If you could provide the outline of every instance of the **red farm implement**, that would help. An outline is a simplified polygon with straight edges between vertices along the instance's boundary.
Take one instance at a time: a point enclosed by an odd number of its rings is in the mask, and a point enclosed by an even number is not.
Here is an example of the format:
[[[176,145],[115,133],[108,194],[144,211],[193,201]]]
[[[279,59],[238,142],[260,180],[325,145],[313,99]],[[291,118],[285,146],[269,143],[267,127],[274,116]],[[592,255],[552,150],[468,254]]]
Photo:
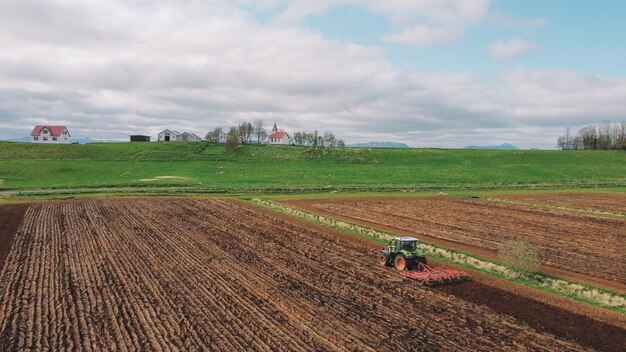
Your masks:
[[[421,284],[432,286],[439,284],[445,284],[464,280],[468,277],[466,273],[462,271],[454,269],[442,267],[432,267],[420,262],[418,264],[416,269],[404,271],[400,273],[402,276],[417,280]]]

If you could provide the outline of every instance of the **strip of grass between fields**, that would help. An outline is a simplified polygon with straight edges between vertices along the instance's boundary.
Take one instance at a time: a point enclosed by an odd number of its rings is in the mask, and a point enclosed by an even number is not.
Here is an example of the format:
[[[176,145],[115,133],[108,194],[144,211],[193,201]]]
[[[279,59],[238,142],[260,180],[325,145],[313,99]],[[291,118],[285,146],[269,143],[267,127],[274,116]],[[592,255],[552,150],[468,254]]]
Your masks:
[[[0,187],[1,192],[20,197],[27,197],[43,195],[64,194],[74,194],[108,192],[122,193],[129,192],[139,192],[152,193],[161,190],[165,193],[228,194],[293,194],[331,192],[403,192],[407,193],[429,191],[484,191],[533,190],[584,189],[614,187],[626,187],[626,179],[616,180],[564,181],[558,182],[533,182],[470,184],[427,184],[405,185],[384,184],[372,185],[336,185],[314,186],[276,186],[212,187],[193,185],[169,183],[147,185],[143,184],[104,184],[95,186],[67,187],[55,187],[27,189]]]
[[[513,271],[499,263],[480,258],[460,251],[442,247],[429,243],[420,242],[420,247],[423,251],[436,259],[455,264],[470,270],[475,270],[499,278],[596,306],[626,315],[626,296],[614,291],[574,282],[540,273],[533,273],[517,277]],[[386,243],[394,237],[400,236],[391,232],[379,230],[316,214],[311,213],[267,199],[255,198],[243,198],[244,202],[282,213],[303,220],[321,225],[381,243]]]

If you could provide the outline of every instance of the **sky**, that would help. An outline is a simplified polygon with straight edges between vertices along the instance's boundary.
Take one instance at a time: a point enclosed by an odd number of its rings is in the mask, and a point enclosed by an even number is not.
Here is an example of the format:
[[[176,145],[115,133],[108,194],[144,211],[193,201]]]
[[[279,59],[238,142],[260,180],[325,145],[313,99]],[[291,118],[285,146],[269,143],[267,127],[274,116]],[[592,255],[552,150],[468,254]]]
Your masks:
[[[35,124],[66,124],[72,136],[125,141],[130,133],[155,135],[166,127],[203,135],[215,126],[227,127],[245,121],[263,119],[269,127],[274,121],[288,132],[299,130],[331,131],[348,143],[375,141],[403,142],[413,147],[459,148],[468,145],[495,145],[508,142],[522,148],[555,149],[556,139],[566,128],[626,119],[626,1],[514,0],[230,0],[44,0],[1,0],[0,9],[0,140],[27,136]]]

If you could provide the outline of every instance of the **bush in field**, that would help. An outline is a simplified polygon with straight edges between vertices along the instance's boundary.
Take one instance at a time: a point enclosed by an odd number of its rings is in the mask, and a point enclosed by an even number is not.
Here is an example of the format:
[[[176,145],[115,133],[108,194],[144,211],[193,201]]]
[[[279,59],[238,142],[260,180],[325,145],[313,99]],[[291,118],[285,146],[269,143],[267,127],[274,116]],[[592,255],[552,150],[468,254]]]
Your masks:
[[[226,138],[225,147],[227,151],[232,152],[234,151],[239,143],[239,136],[238,131],[236,127],[231,127],[229,131],[226,135]]]
[[[537,252],[533,246],[524,240],[510,240],[499,247],[498,255],[502,263],[516,272],[518,277],[519,277],[525,273],[533,272],[537,270],[540,264]]]

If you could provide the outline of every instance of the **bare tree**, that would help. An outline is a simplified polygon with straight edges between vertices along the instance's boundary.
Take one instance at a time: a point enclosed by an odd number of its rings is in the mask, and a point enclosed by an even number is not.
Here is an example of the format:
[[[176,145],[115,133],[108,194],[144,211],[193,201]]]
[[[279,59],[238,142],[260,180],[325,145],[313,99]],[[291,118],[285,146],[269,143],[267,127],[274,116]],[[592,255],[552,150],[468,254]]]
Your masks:
[[[571,136],[570,131],[570,127],[566,127],[565,135],[558,137],[557,141],[557,145],[560,149],[565,150],[569,150],[574,149],[573,146],[573,139]]]
[[[293,141],[294,145],[301,146],[303,146],[305,138],[303,132],[295,132],[293,135]]]
[[[578,132],[578,135],[581,139],[582,143],[582,149],[588,150],[592,150],[597,149],[598,142],[598,138],[597,131],[596,127],[592,125],[581,128]]]
[[[232,126],[226,136],[226,138],[225,147],[227,151],[232,152],[235,150],[239,143],[240,137],[239,138],[238,128],[234,126]]]
[[[619,123],[612,124],[612,122],[610,126],[611,144],[610,149],[615,150],[620,150],[619,142],[620,132],[620,127]]]
[[[268,134],[265,128],[264,123],[262,119],[257,119],[254,123],[253,128],[254,132],[254,136],[255,134],[257,140],[257,144],[260,144],[268,138]]]
[[[312,133],[304,131],[303,134],[303,145],[306,146],[311,146],[316,143],[314,143],[316,139],[316,138]]]
[[[328,147],[333,148],[337,146],[337,139],[333,133],[331,132],[325,132],[323,136],[324,145]]]
[[[567,145],[566,141],[566,137],[564,136],[559,136],[557,139],[557,147],[562,150],[565,150]]]
[[[307,133],[307,142],[309,146],[310,146],[315,150],[319,145],[318,131],[316,129],[315,131],[311,133]]]
[[[576,136],[571,139],[571,147],[570,149],[576,150],[583,149],[583,140],[581,136]]]
[[[254,132],[254,128],[252,124],[247,122],[242,122],[241,124],[237,126],[237,129],[239,140],[242,144],[251,143],[253,134]]]
[[[609,121],[605,121],[598,127],[597,132],[597,144],[595,149],[606,150],[613,149],[613,144],[612,125]]]
[[[226,136],[222,128],[221,127],[217,127],[207,133],[205,137],[205,139],[211,143],[220,143],[224,142]]]
[[[618,125],[616,142],[618,151],[619,150],[626,150],[626,121],[623,121]]]

